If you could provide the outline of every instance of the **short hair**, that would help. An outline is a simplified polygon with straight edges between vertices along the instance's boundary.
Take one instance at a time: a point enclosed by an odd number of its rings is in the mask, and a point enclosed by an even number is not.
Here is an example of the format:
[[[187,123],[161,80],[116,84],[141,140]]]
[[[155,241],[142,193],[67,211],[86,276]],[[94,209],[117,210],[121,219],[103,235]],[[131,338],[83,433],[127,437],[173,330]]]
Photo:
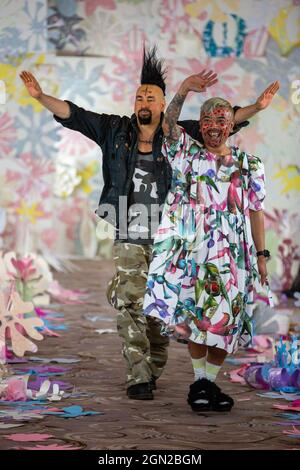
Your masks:
[[[146,84],[155,85],[162,89],[164,95],[165,95],[166,87],[165,78],[167,69],[163,65],[163,60],[157,58],[156,55],[157,50],[157,46],[154,46],[153,48],[146,51],[144,46],[143,63],[141,75],[141,85]]]
[[[209,113],[213,112],[216,108],[225,108],[229,109],[231,113],[233,118],[234,118],[234,111],[232,105],[226,100],[222,98],[218,97],[214,97],[207,100],[202,104],[201,108],[201,112],[200,116],[204,113]]]

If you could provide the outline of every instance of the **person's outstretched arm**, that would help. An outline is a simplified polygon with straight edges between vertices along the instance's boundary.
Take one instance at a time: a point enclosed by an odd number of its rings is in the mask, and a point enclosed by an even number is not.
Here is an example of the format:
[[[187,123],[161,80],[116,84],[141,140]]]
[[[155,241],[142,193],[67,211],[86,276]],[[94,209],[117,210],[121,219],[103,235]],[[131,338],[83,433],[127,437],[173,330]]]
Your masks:
[[[57,116],[62,119],[69,119],[71,112],[69,104],[66,101],[44,94],[40,85],[32,73],[28,71],[21,71],[20,77],[22,80],[30,95],[41,103],[44,107]]]
[[[79,132],[92,140],[101,146],[104,142],[107,135],[107,130],[110,120],[110,115],[96,113],[80,107],[70,101],[65,101],[45,94],[33,74],[27,71],[23,71],[20,76],[30,95],[37,100],[48,110],[53,114],[54,119],[65,127]]]
[[[180,128],[177,123],[182,107],[187,95],[190,91],[199,92],[204,92],[209,87],[213,85],[217,82],[217,74],[211,71],[207,72],[205,70],[198,74],[192,75],[185,79],[181,85],[178,91],[167,108],[162,125],[165,137],[169,143],[175,142],[179,139],[181,132]]]
[[[277,81],[275,81],[266,88],[263,93],[259,96],[254,104],[244,107],[238,109],[235,114],[235,122],[240,123],[246,121],[252,117],[257,113],[262,110],[263,110],[269,106],[273,98],[279,89],[281,84]]]

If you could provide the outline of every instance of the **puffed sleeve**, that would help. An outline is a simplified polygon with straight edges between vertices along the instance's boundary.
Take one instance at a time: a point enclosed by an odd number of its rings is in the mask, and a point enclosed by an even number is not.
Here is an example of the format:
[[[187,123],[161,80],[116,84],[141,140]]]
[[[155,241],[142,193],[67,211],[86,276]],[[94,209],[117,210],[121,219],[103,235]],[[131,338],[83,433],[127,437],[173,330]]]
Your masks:
[[[249,209],[255,211],[264,210],[263,202],[265,198],[266,193],[265,188],[265,179],[264,166],[261,160],[257,157],[252,155],[248,155],[249,181],[248,189],[249,205]]]
[[[202,147],[201,144],[195,141],[188,135],[184,129],[179,126],[181,133],[177,141],[170,144],[165,137],[162,149],[162,154],[166,157],[172,168],[172,169],[176,169],[181,168],[183,162],[186,158],[191,152],[191,148],[194,151],[198,150]]]

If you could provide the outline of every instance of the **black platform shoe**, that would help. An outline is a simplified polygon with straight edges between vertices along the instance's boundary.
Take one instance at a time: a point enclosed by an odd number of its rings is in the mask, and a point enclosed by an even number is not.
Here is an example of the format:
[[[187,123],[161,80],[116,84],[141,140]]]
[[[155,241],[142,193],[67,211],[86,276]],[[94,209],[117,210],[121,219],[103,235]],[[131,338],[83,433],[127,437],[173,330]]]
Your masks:
[[[226,411],[230,411],[234,405],[234,400],[228,395],[222,392],[220,388],[214,383],[213,384],[212,391],[211,410],[221,412]]]
[[[188,403],[191,407],[193,411],[207,411],[211,410],[212,400],[212,393],[213,383],[206,379],[207,378],[203,378],[196,381],[190,385],[190,389],[187,400]]]

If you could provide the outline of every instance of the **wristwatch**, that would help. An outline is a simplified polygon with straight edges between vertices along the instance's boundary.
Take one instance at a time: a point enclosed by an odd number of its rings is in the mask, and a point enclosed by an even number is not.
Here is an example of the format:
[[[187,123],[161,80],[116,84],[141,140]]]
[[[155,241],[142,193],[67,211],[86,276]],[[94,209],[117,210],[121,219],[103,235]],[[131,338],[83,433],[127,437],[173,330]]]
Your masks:
[[[263,256],[266,258],[270,258],[270,251],[265,249],[261,251],[257,251],[256,255],[258,256],[256,257]]]

